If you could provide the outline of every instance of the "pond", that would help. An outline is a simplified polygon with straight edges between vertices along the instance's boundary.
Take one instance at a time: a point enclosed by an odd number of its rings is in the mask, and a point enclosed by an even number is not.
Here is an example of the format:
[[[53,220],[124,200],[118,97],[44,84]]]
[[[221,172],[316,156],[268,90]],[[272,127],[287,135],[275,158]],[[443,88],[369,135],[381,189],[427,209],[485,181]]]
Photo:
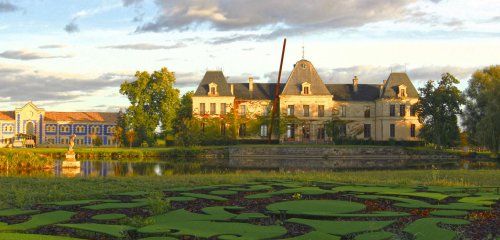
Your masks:
[[[107,161],[86,160],[82,160],[80,168],[61,168],[62,161],[56,161],[54,168],[48,169],[17,169],[8,171],[8,172],[0,170],[0,176],[43,176],[66,177],[102,177],[125,176],[156,176],[201,173],[228,172],[233,170],[222,168],[202,166],[200,163],[175,163],[175,164],[163,162],[142,162],[132,161],[128,162],[111,160]]]
[[[139,176],[153,176],[176,175],[207,173],[221,173],[267,171],[288,171],[292,172],[315,171],[319,169],[289,169],[271,168],[249,169],[244,169],[230,168],[222,166],[208,166],[201,163],[193,162],[182,162],[176,161],[175,163],[162,161],[152,161],[148,162],[132,161],[102,160],[81,160],[81,167],[72,169],[70,168],[61,168],[62,161],[58,160],[53,168],[47,169],[12,169],[8,171],[0,170],[0,176],[23,176],[58,177],[88,177]],[[471,161],[462,161],[459,163],[449,163],[430,165],[420,165],[408,167],[407,169],[464,169],[468,170],[483,169],[498,169],[498,165],[496,162],[480,161],[475,162]],[[346,171],[348,170],[333,169],[323,170],[318,171]]]

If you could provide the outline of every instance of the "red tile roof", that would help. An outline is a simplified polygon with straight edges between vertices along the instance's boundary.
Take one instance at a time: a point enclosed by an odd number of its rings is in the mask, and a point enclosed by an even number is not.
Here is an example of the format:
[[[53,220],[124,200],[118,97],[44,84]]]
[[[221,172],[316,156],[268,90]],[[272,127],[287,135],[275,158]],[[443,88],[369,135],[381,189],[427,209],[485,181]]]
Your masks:
[[[115,123],[117,119],[118,113],[108,112],[45,112],[45,121],[61,121],[84,122],[104,122]]]
[[[13,111],[0,111],[0,120],[15,120],[15,112]]]

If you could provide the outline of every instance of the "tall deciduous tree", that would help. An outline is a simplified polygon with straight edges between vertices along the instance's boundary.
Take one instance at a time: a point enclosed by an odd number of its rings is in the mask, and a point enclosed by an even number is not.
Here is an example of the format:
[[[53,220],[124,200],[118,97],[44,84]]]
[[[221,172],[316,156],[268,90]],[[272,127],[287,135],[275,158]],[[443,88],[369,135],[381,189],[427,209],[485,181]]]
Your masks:
[[[498,153],[500,142],[500,65],[492,66],[475,72],[469,81],[469,85],[464,94],[466,101],[463,117],[463,124],[468,134],[470,142],[477,145],[486,146],[494,153]]]
[[[155,130],[159,127],[165,133],[172,129],[172,122],[178,108],[179,102],[179,90],[174,88],[175,77],[173,72],[169,72],[167,68],[163,68],[159,71],[155,71],[150,75],[147,71],[135,73],[136,80],[132,82],[124,82],[121,86],[120,93],[127,96],[131,104],[126,112],[126,121],[129,128],[134,130],[136,134],[134,145],[139,145],[145,142],[150,146],[154,145],[155,141]]]
[[[429,80],[424,87],[419,89],[420,93],[419,103],[417,104],[417,108],[419,119],[423,126],[420,132],[420,137],[428,142],[433,143],[439,146],[453,146],[459,143],[460,137],[457,119],[457,115],[461,113],[460,106],[464,101],[460,91],[455,85],[459,83],[459,80],[449,73],[444,73],[436,87],[434,81]]]
[[[197,128],[194,129],[196,125],[193,120],[192,111],[192,97],[195,92],[189,91],[182,96],[180,102],[180,106],[176,115],[173,121],[173,130],[176,140],[176,144],[184,146],[194,145],[198,144],[197,140],[198,134]]]

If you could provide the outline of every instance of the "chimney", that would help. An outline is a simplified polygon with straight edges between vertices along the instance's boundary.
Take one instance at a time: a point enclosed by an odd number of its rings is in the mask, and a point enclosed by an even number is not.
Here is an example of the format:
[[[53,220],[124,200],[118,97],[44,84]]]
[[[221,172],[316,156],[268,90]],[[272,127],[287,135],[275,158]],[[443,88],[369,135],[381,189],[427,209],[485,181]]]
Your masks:
[[[234,84],[230,84],[230,90],[232,95],[234,95]]]
[[[249,77],[248,82],[249,80],[249,91],[252,92],[253,92],[253,86],[254,88],[253,84],[254,86],[253,81],[253,77]]]
[[[383,85],[379,85],[379,97],[382,97],[384,85],[386,84],[381,84]]]
[[[358,81],[359,81],[357,77],[358,76],[354,76],[353,81],[353,91],[356,92],[358,91]]]
[[[387,80],[383,80],[383,86],[385,86],[387,82]]]

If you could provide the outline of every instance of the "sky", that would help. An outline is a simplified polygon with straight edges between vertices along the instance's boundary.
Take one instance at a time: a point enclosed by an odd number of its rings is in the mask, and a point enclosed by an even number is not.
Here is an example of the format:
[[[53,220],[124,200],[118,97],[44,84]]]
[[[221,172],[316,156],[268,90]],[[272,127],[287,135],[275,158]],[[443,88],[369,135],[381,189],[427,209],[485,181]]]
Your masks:
[[[500,64],[500,0],[306,0],[69,0],[0,0],[0,110],[10,110],[23,105],[30,100],[49,111],[117,111],[128,106],[128,100],[118,92],[120,84],[125,81],[132,81],[136,71],[154,71],[166,67],[177,75],[176,85],[183,93],[195,89],[206,70],[222,70],[230,82],[244,82],[251,76],[258,82],[276,82],[283,38],[288,38],[282,78],[286,80],[295,62],[304,57],[312,62],[325,83],[351,83],[353,76],[358,76],[360,83],[381,83],[392,72],[407,72],[416,87],[421,87],[428,80],[439,80],[442,73],[449,72],[460,80],[459,88],[463,90],[474,71],[490,65]]]

